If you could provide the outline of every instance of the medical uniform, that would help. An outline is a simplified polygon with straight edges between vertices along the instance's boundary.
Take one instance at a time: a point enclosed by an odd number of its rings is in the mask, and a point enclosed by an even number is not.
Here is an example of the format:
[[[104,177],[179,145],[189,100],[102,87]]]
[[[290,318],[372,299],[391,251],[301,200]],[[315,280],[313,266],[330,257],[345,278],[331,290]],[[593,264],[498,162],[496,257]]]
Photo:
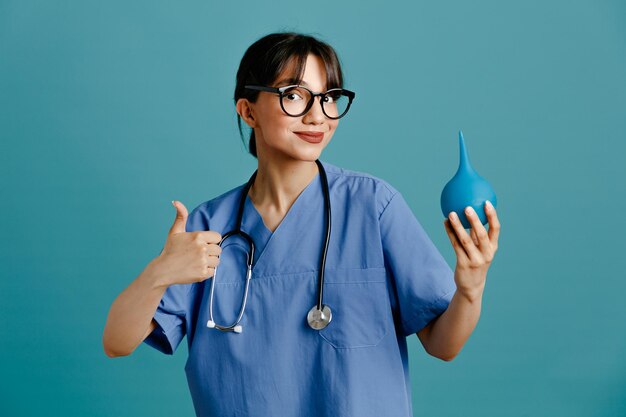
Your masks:
[[[306,319],[307,313],[316,302],[319,263],[325,234],[324,200],[319,172],[304,189],[274,232],[267,229],[248,196],[245,203],[241,228],[252,237],[256,247],[247,303],[240,334],[207,328],[210,279],[201,283],[171,286],[167,289],[154,317],[158,325],[145,342],[170,355],[186,335],[189,353],[185,369],[196,413],[203,417],[283,416],[322,417],[413,416],[406,337],[413,335],[446,310],[456,289],[452,271],[418,222],[400,193],[386,182],[368,174],[347,170],[322,161],[327,174],[332,208],[332,227],[326,262],[323,302],[332,308],[332,322],[321,331],[310,329]],[[223,247],[217,272],[213,312],[216,323],[229,325],[237,319],[245,283],[246,245],[237,241]],[[195,208],[188,216],[186,231],[212,230],[223,234],[235,228],[236,217],[242,185]]]

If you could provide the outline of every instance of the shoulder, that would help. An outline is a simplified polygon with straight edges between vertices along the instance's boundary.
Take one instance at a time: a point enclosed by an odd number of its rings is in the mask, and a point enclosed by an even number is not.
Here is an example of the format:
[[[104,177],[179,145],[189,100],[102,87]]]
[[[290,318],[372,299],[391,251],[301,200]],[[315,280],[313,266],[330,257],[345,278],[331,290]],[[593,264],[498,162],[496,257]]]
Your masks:
[[[322,161],[324,167],[328,178],[329,184],[333,194],[342,197],[349,198],[352,202],[357,201],[361,201],[366,204],[375,206],[379,214],[383,212],[386,207],[395,196],[401,193],[385,180],[368,173],[344,168]]]
[[[224,217],[224,213],[232,213],[238,206],[242,190],[245,184],[241,184],[212,199],[205,201],[194,208],[189,214],[187,224],[186,231],[211,230],[215,228],[216,224],[220,221],[220,217]],[[228,221],[228,218],[224,218],[223,221]],[[208,226],[211,222],[211,228]]]

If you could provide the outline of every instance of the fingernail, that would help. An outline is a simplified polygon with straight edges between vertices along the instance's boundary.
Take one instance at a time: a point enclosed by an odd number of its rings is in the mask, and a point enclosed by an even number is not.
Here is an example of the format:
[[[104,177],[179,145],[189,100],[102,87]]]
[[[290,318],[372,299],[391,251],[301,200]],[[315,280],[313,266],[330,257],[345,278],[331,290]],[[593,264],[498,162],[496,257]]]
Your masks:
[[[455,212],[453,211],[449,213],[448,217],[451,219],[456,219],[456,217],[457,217]]]
[[[493,206],[489,200],[486,200],[485,204],[487,208],[487,209],[491,210],[493,207]]]
[[[473,215],[474,211],[472,207],[470,206],[468,206],[467,208],[466,206],[465,213],[468,215]]]

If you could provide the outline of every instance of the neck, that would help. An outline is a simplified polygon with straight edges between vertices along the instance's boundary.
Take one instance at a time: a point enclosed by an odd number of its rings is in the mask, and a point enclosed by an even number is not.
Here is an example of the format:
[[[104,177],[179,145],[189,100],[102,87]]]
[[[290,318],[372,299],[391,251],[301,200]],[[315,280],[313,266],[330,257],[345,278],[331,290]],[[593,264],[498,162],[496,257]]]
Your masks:
[[[286,160],[278,161],[274,160],[270,163],[259,158],[257,175],[249,193],[250,198],[257,208],[269,209],[273,212],[278,213],[286,213],[297,198],[304,189],[315,177],[318,173],[319,169],[314,161],[308,161]]]

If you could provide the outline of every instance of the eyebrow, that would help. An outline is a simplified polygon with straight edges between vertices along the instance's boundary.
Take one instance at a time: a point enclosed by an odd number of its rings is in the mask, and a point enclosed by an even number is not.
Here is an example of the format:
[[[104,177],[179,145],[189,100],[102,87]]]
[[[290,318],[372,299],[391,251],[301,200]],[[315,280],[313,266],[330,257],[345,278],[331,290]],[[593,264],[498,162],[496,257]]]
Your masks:
[[[287,78],[282,80],[277,83],[277,87],[281,87],[284,86],[297,84],[308,88],[310,89],[311,88],[307,82],[303,80],[298,81],[296,78]],[[328,91],[328,90],[329,89],[325,90]]]
[[[299,81],[295,78],[288,78],[282,80],[277,83],[279,86],[295,84],[298,84],[307,87],[309,87],[308,83],[305,83],[307,82],[303,80]]]

